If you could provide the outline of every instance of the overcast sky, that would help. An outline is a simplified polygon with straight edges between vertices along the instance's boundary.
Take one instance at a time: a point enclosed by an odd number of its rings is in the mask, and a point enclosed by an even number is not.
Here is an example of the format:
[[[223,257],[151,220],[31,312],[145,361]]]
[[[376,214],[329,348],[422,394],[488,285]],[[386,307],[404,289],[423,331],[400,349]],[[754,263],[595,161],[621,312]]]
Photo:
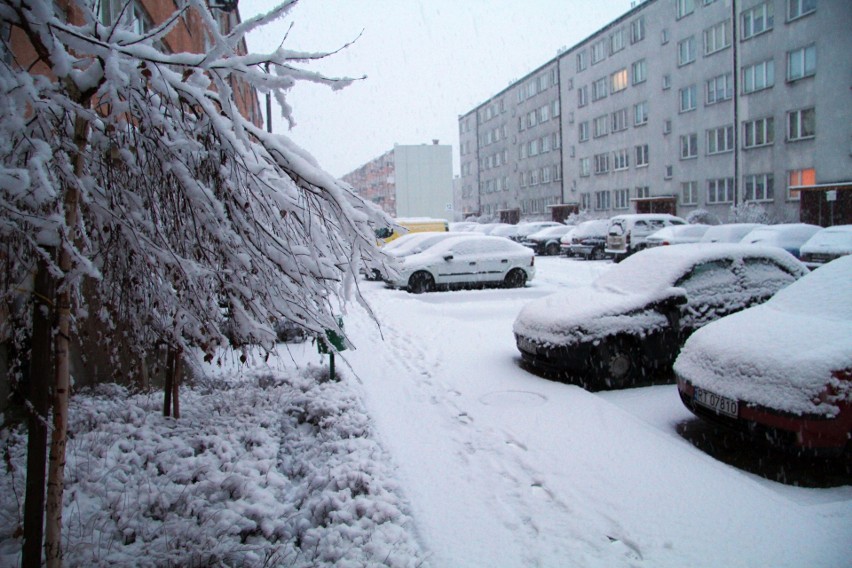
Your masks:
[[[273,130],[286,134],[315,157],[327,172],[340,177],[398,145],[429,143],[434,139],[453,145],[454,173],[458,173],[458,118],[516,80],[554,57],[561,46],[571,47],[630,9],[630,0],[301,0],[289,15],[248,38],[249,51],[260,52],[277,48],[292,22],[293,26],[284,47],[300,51],[332,51],[362,35],[348,48],[307,68],[332,76],[367,77],[336,93],[323,86],[306,84],[297,86],[286,96],[298,124],[289,132],[278,111],[273,110]],[[239,4],[242,20],[264,13],[279,3],[275,0],[242,0]]]

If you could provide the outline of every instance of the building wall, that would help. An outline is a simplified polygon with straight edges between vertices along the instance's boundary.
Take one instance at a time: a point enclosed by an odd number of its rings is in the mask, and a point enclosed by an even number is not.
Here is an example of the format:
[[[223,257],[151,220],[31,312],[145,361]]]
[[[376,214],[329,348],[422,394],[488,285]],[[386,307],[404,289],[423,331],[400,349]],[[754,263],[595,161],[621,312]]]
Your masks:
[[[428,217],[453,219],[455,215],[452,163],[452,146],[439,144],[434,140],[432,144],[410,145],[395,145],[393,149],[340,178],[352,186],[358,194],[381,207],[388,214],[395,217]]]
[[[394,151],[396,186],[397,214],[400,217],[418,217],[453,218],[452,145],[441,145],[436,142],[429,145],[396,145]]]
[[[798,219],[798,192],[788,185],[838,182],[852,179],[852,129],[849,79],[852,75],[852,36],[846,31],[852,19],[852,3],[816,0],[647,0],[459,118],[463,190],[461,202],[466,211],[487,214],[491,207],[521,208],[524,218],[539,216],[541,203],[574,203],[600,217],[636,210],[638,199],[670,197],[680,216],[702,208],[727,221],[735,204],[758,203],[778,221]],[[530,128],[518,120],[551,98],[550,92],[559,94],[560,116]],[[757,62],[772,61],[775,81],[767,88],[746,92],[745,76]],[[560,146],[529,158],[529,142],[549,132],[552,125],[561,132]],[[817,62],[814,71],[801,78],[788,77],[788,59],[802,56],[800,48]],[[787,131],[790,114],[808,121],[813,108],[815,134],[793,140]],[[489,142],[490,121],[484,119],[495,106],[500,110],[497,120],[510,116],[507,137]],[[757,120],[772,119],[775,137],[767,144],[747,144]],[[558,88],[546,89],[527,98],[529,84],[558,65]],[[561,179],[542,186],[541,172],[558,155],[561,160]],[[486,160],[493,149],[508,150],[509,162],[493,169]],[[817,9],[800,17],[787,17],[789,4],[814,4]],[[487,182],[509,171],[508,189],[490,193]],[[772,13],[772,25],[763,30],[745,25]],[[693,57],[682,62],[680,53],[691,41]],[[539,171],[539,184],[532,185],[528,174]],[[464,147],[471,139],[478,143],[474,149]],[[768,181],[772,188],[769,194],[762,189]],[[645,110],[637,119],[637,107]]]

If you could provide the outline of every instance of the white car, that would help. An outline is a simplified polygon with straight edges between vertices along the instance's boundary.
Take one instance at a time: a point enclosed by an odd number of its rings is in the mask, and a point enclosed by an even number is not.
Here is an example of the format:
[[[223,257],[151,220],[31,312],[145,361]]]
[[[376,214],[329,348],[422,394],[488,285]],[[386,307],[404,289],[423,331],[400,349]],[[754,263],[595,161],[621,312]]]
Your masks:
[[[502,237],[475,235],[461,235],[438,243],[423,252],[405,257],[398,264],[386,280],[388,286],[407,290],[418,294],[439,288],[464,287],[479,287],[489,285],[502,285],[508,287],[522,287],[535,276],[534,254],[530,249]]]
[[[555,227],[563,224],[550,221],[536,221],[534,222],[528,222],[520,223],[516,226],[517,228],[516,233],[509,238],[521,243],[527,236],[546,228],[551,227]]]
[[[841,256],[852,254],[852,225],[839,225],[822,229],[815,234],[801,246],[800,251],[801,260],[808,266],[814,268]]]
[[[527,236],[521,243],[531,249],[537,254],[546,255],[558,255],[560,252],[561,238],[576,228],[574,226],[566,225],[557,225],[552,227],[548,227]]]
[[[798,258],[800,254],[800,247],[821,228],[820,226],[801,223],[791,223],[785,224],[769,225],[757,228],[748,233],[740,242],[744,244],[757,244],[782,248]]]
[[[423,232],[421,233],[414,233],[400,238],[387,245],[385,252],[390,256],[397,258],[401,258],[422,252],[440,241],[450,238],[454,238],[460,235],[460,233],[450,232]],[[395,247],[391,247],[395,242],[406,240]]]
[[[703,224],[690,224],[686,225],[674,225],[663,228],[649,235],[645,239],[645,246],[647,247],[682,244],[699,242],[710,226]]]
[[[705,232],[701,239],[701,242],[739,243],[743,237],[756,228],[764,227],[764,224],[756,223],[728,223],[730,224],[713,225]]]

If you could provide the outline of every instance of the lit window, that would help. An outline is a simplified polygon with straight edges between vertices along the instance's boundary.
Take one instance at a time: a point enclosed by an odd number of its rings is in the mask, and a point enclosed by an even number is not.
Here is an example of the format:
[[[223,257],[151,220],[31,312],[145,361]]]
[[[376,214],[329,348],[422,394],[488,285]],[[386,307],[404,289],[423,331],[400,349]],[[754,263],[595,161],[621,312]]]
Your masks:
[[[772,29],[774,24],[774,13],[773,4],[769,2],[764,3],[743,12],[741,16],[741,21],[742,39],[748,39],[756,35],[763,33]]]
[[[770,59],[750,66],[744,67],[742,71],[743,79],[743,94],[747,94],[762,90],[767,88],[771,88],[774,84],[774,61]]]
[[[787,80],[792,81],[815,75],[816,70],[816,49],[815,45],[811,45],[787,53]]]
[[[788,141],[792,141],[813,138],[815,135],[815,108],[797,110],[788,113],[788,123],[787,137]]]
[[[800,190],[796,188],[804,186],[811,186],[816,184],[815,169],[813,168],[806,169],[794,170],[788,172],[788,199],[793,200],[800,200]]]
[[[627,88],[628,80],[628,73],[626,67],[615,72],[611,76],[611,92],[614,93],[622,91]]]

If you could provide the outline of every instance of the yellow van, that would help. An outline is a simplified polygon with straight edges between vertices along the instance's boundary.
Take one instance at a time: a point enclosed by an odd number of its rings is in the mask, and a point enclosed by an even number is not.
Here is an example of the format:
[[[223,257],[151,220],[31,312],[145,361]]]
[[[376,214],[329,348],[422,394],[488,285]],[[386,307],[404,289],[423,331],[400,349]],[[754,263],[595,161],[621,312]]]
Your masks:
[[[445,232],[449,230],[447,219],[427,218],[400,218],[395,220],[396,225],[391,227],[384,227],[376,229],[375,233],[380,245],[390,242],[408,233],[423,232]]]

